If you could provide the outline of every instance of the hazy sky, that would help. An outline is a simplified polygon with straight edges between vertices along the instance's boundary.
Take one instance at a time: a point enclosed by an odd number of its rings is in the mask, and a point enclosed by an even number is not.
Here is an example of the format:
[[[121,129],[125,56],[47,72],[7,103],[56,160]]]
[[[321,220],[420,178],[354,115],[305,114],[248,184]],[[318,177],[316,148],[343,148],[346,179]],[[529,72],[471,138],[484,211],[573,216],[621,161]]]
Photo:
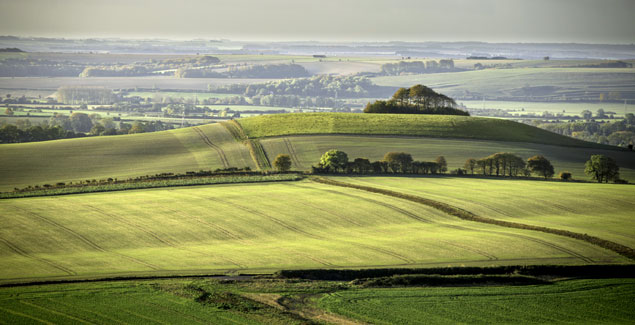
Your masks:
[[[445,0],[441,1],[409,0],[216,0],[0,0],[0,34],[5,35],[79,38],[92,37],[167,38],[189,39],[198,38],[214,39],[225,38],[237,40],[298,40],[383,41],[392,40],[415,41],[566,42],[603,43],[635,43],[635,0]]]

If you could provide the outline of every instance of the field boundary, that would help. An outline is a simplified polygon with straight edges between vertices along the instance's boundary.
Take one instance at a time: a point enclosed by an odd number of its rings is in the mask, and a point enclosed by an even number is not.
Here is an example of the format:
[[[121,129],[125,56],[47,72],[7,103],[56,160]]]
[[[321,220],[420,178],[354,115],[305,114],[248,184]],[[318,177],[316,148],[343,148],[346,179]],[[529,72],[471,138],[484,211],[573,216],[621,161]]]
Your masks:
[[[234,120],[229,120],[231,121],[224,121],[220,122],[221,125],[227,129],[230,134],[234,137],[237,142],[242,142],[249,139],[248,138],[247,136],[244,132],[241,125]]]
[[[403,199],[413,202],[423,204],[464,220],[496,225],[511,228],[529,230],[559,235],[584,241],[602,248],[607,249],[635,261],[635,252],[632,248],[607,240],[597,237],[565,230],[524,224],[493,219],[476,215],[471,212],[452,206],[448,204],[418,196],[411,195],[374,187],[351,184],[321,177],[312,177],[311,180],[319,183],[336,186],[351,188],[385,195]]]
[[[260,170],[266,170],[271,168],[271,164],[269,159],[264,148],[259,140],[250,139],[245,141],[249,150],[251,156],[253,160]]]

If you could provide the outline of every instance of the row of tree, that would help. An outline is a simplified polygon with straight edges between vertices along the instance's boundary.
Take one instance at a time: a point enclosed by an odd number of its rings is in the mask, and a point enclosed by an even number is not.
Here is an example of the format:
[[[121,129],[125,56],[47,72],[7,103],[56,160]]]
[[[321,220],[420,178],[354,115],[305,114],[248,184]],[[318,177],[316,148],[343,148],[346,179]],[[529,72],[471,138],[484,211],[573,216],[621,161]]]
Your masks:
[[[271,81],[265,83],[248,85],[240,84],[223,85],[209,90],[221,93],[233,93],[251,97],[258,95],[262,96],[267,95],[295,95],[307,97],[359,98],[389,96],[392,92],[394,88],[390,87],[382,87],[374,85],[368,77],[354,76],[341,76],[320,75],[307,78],[301,78]]]
[[[27,142],[42,141],[80,137],[86,136],[84,134],[65,130],[61,127],[57,126],[31,126],[25,129],[19,129],[16,125],[8,124],[0,127],[0,143],[16,143]]]
[[[312,166],[312,173],[319,174],[345,173],[350,174],[433,174],[444,173],[448,171],[446,159],[441,155],[431,162],[421,161],[414,161],[411,154],[403,152],[389,152],[385,154],[382,160],[372,162],[365,158],[359,158],[349,161],[348,155],[342,151],[333,149],[323,153],[317,166]],[[462,169],[452,170],[453,174],[463,175],[468,173],[475,174],[475,172],[488,176],[529,177],[534,174],[547,179],[554,176],[554,167],[548,159],[541,155],[532,156],[526,160],[512,153],[500,152],[480,159],[468,158]],[[586,163],[585,173],[598,182],[606,182],[613,181],[617,183],[625,183],[619,177],[619,168],[615,160],[603,155],[593,155]],[[279,155],[274,163],[275,167],[283,171],[290,170],[291,162],[289,155]],[[559,174],[559,178],[563,180],[571,180],[573,175],[569,172],[564,171]]]
[[[420,84],[407,88],[401,88],[396,91],[390,100],[386,101],[380,100],[367,104],[364,110],[365,113],[384,113],[407,114],[429,114],[452,115],[458,115],[469,116],[469,112],[458,109],[455,101],[451,98],[445,95],[436,92],[430,88]]]
[[[435,161],[431,162],[419,161],[414,161],[409,153],[401,152],[389,152],[385,154],[382,160],[372,162],[366,158],[356,158],[352,161],[349,161],[348,156],[345,152],[333,149],[323,154],[317,166],[312,166],[312,172],[316,174],[344,173],[367,174],[433,174],[442,173],[447,171],[447,162],[443,156],[437,157]]]
[[[77,87],[63,86],[58,89],[56,93],[56,98],[59,103],[70,104],[111,104],[115,101],[116,97],[112,90],[104,87]]]
[[[381,74],[384,75],[393,76],[407,74],[416,74],[435,73],[444,72],[463,71],[459,69],[455,69],[453,60],[451,59],[437,61],[431,60],[425,62],[421,61],[401,61],[397,63],[386,63],[381,66]]]
[[[512,153],[500,152],[480,159],[468,158],[463,167],[464,172],[468,172],[472,174],[479,173],[489,176],[508,176],[512,177],[521,176],[529,176],[534,173],[546,178],[554,176],[554,169],[549,160],[540,155],[534,156],[526,160]]]

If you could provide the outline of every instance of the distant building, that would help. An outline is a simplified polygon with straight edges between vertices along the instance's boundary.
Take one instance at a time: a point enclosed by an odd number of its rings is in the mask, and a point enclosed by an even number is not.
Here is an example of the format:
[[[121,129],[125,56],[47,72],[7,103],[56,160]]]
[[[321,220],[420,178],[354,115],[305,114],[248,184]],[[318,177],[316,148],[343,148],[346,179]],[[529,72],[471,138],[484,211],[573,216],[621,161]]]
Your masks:
[[[316,58],[326,58],[326,55],[320,55],[314,54],[313,57]]]

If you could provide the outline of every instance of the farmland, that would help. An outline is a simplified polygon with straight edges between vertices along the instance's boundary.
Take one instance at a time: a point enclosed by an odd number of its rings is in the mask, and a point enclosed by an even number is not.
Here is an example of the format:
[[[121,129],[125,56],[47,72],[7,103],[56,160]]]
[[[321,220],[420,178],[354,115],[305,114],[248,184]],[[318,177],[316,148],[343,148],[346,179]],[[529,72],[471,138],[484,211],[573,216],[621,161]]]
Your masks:
[[[543,112],[547,112],[554,114],[562,113],[568,115],[580,115],[584,110],[588,110],[594,113],[600,108],[607,112],[615,112],[617,116],[623,116],[627,113],[635,113],[635,104],[630,103],[626,105],[622,103],[603,103],[599,102],[593,103],[547,102],[521,102],[499,101],[461,100],[459,102],[469,108],[482,109],[480,108],[490,109],[513,110],[514,115],[530,113],[534,113],[541,116]]]
[[[502,220],[585,233],[618,242],[631,247],[635,245],[635,236],[631,230],[635,225],[632,215],[635,205],[630,198],[635,197],[635,187],[611,184],[562,183],[517,180],[475,179],[436,177],[413,178],[393,177],[378,177],[336,178],[350,183],[378,187],[424,197],[444,202],[482,216]],[[507,199],[513,194],[514,200]]]
[[[393,266],[500,265],[524,263],[535,264],[624,263],[627,259],[613,252],[579,240],[556,235],[464,221],[424,205],[387,196],[306,181],[296,182],[183,187],[2,200],[0,214],[5,216],[0,236],[1,241],[0,278],[2,282],[28,281],[36,279],[74,278],[154,274],[175,274],[243,272],[270,272],[277,269],[380,267]],[[618,192],[620,199],[626,201],[630,193]],[[585,222],[572,218],[570,223],[584,226]]]
[[[635,283],[632,278],[622,280],[584,280],[564,281],[548,286],[504,287],[468,287],[367,289],[335,292],[322,297],[319,302],[322,307],[360,321],[375,324],[385,324],[468,323],[473,324],[514,323],[521,319],[523,323],[553,323],[570,322],[593,323],[630,323],[633,318]]]
[[[490,69],[450,73],[378,77],[372,79],[376,84],[382,86],[407,87],[418,83],[426,85],[456,99],[471,99],[478,100],[484,98],[489,99],[527,101],[555,100],[568,101],[575,100],[598,101],[600,93],[619,92],[622,99],[635,99],[635,69],[630,68],[620,69],[580,68],[513,68],[511,69]]]
[[[8,190],[17,187],[47,183],[76,181],[86,179],[119,178],[135,177],[144,175],[168,172],[182,173],[189,171],[205,170],[238,166],[255,168],[247,147],[237,142],[219,123],[204,126],[160,132],[110,137],[97,137],[17,144],[3,144],[0,148],[0,163],[3,167],[1,189]],[[213,141],[210,146],[209,139]]]
[[[570,170],[576,179],[587,179],[583,172],[584,164],[592,154],[603,153],[616,159],[621,169],[622,179],[635,180],[633,155],[626,151],[560,136],[534,127],[503,120],[470,117],[371,115],[324,113],[304,113],[300,114],[280,114],[247,118],[238,120],[250,138],[260,138],[269,160],[281,153],[292,154],[294,170],[308,170],[325,151],[335,148],[348,152],[350,158],[361,157],[380,159],[388,151],[404,151],[412,154],[415,159],[431,160],[440,155],[445,156],[451,168],[461,168],[466,158],[480,158],[499,151],[509,151],[520,155],[525,159],[540,153],[552,160],[557,171]],[[166,172],[182,173],[189,171],[234,167],[257,167],[243,141],[238,141],[219,123],[199,127],[132,135],[59,140],[34,143],[8,144],[0,146],[0,162],[4,168],[0,182],[0,192],[19,187],[92,179],[133,177]],[[211,147],[197,130],[202,131],[204,136],[212,143]],[[323,134],[309,136],[301,134]]]
[[[327,111],[352,112],[397,88],[421,83],[452,97],[469,108],[490,108],[522,113],[579,115],[583,110],[615,112],[617,117],[635,110],[635,68],[584,68],[607,63],[599,60],[540,60],[544,49],[527,49],[531,60],[455,59],[451,72],[379,76],[385,63],[437,60],[430,44],[411,50],[417,43],[330,45],[323,50],[309,43],[252,44],[222,40],[166,43],[151,39],[135,48],[179,54],[78,53],[91,47],[90,41],[74,53],[0,53],[0,58],[22,58],[22,75],[64,72],[90,65],[104,68],[163,66],[150,77],[0,77],[0,92],[4,106],[0,120],[27,128],[21,119],[46,123],[54,113],[100,113],[109,120],[91,117],[93,125],[139,120],[197,124],[211,122],[212,112],[229,108],[244,118],[225,122],[146,133],[91,137],[0,145],[0,323],[203,323],[226,324],[367,323],[380,324],[437,323],[632,323],[635,316],[633,267],[635,186],[591,183],[583,168],[590,155],[602,154],[617,160],[621,179],[635,183],[635,154],[624,148],[582,141],[504,119],[432,115],[317,113],[256,115],[278,112]],[[343,150],[351,161],[359,157],[380,161],[387,152],[406,152],[419,162],[445,156],[449,172],[442,175],[313,175],[271,172],[277,154],[289,154],[293,171],[309,171],[329,149]],[[526,161],[530,156],[545,155],[557,172],[571,171],[574,181],[455,174],[468,158],[482,158],[497,152],[513,153]],[[228,70],[256,64],[299,64],[317,81],[295,80],[245,87],[281,79],[181,78],[165,75],[180,69]],[[60,87],[104,87],[115,102],[96,103],[92,98],[58,102],[49,97]],[[478,54],[486,44],[448,44],[443,53],[462,57],[472,47]],[[533,268],[581,268],[580,274],[521,272]],[[196,67],[198,60],[215,51],[220,62]],[[134,42],[114,39],[95,44],[119,44],[124,50]],[[302,274],[347,274],[351,277],[309,277]],[[38,186],[21,192],[12,189]],[[502,268],[508,273],[487,273]],[[609,274],[592,273],[594,267]],[[560,55],[577,55],[563,50]]]

